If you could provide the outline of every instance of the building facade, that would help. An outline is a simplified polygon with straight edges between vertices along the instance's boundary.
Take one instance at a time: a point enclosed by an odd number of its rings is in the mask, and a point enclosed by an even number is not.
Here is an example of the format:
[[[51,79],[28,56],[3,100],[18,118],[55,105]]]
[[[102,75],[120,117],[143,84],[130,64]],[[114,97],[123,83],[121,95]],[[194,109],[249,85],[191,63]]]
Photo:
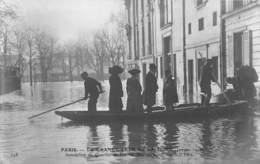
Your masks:
[[[226,44],[225,42],[226,50],[226,54],[227,76],[232,76],[236,75],[236,70],[243,65],[249,65],[254,67],[260,76],[260,0],[226,0],[225,5],[225,12],[222,18],[224,21],[225,30],[225,34]],[[256,83],[257,88],[259,89],[260,85]]]
[[[186,103],[200,102],[200,88],[199,83],[201,67],[207,59],[211,59],[214,63],[214,75],[219,84],[212,83],[212,90],[213,96],[219,94],[225,87],[225,78],[228,76],[234,76],[237,67],[243,65],[254,65],[259,75],[260,71],[260,19],[259,0],[194,0],[190,1],[184,0],[126,0],[128,3],[129,41],[129,56],[127,62],[129,67],[138,67],[141,71],[140,80],[142,85],[150,63],[155,63],[158,68],[158,78],[159,88],[158,97],[161,97],[164,77],[164,71],[171,70],[173,76],[176,78],[179,98],[181,103],[188,102]],[[162,104],[162,98],[158,103]]]

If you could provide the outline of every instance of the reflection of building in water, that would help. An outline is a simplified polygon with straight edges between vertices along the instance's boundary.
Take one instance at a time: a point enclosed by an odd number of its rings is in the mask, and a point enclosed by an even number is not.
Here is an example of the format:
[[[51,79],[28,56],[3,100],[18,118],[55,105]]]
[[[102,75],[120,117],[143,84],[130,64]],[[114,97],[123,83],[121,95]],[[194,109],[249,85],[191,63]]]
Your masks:
[[[253,119],[244,119],[240,118],[235,120],[227,119],[207,120],[202,122],[188,123],[177,123],[169,121],[161,122],[149,122],[139,121],[123,123],[117,122],[112,122],[105,125],[95,125],[89,126],[88,147],[109,148],[133,148],[138,151],[138,148],[155,148],[145,153],[151,153],[151,151],[160,158],[156,160],[165,160],[189,162],[199,163],[207,161],[222,161],[226,159],[232,159],[233,157],[237,157],[244,159],[252,158],[255,151],[255,146],[257,146],[256,139],[255,128]],[[115,156],[113,159],[117,159]]]

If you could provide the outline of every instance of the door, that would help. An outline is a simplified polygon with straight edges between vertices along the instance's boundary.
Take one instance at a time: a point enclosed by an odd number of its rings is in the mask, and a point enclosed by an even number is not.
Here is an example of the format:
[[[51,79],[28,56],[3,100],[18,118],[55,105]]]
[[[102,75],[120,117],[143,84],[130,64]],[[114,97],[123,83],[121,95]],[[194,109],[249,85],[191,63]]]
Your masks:
[[[243,32],[237,32],[239,33],[234,33],[234,41],[233,39],[234,47],[234,72],[235,76],[237,74],[237,70],[242,66],[243,48]]]
[[[143,88],[145,88],[145,84],[146,74],[146,63],[144,63],[143,62],[142,67],[143,81]]]
[[[194,75],[193,71],[194,72],[193,68],[194,70],[193,66],[194,68],[193,64],[193,60],[188,60],[188,86],[189,100],[188,99],[189,103],[193,103],[193,90],[194,86],[193,82],[194,80],[193,81]]]

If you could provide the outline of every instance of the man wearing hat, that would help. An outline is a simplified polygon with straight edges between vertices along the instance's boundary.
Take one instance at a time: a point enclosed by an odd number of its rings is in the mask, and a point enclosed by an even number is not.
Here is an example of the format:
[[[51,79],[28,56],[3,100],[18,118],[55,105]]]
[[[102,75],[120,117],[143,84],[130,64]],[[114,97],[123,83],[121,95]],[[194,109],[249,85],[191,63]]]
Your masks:
[[[204,106],[208,106],[211,98],[212,93],[211,92],[211,81],[215,81],[212,70],[214,66],[211,60],[209,59],[208,58],[206,64],[202,67],[200,80],[199,82],[202,94],[201,97],[201,105]]]
[[[156,75],[155,77],[156,69],[156,65],[154,64],[150,64],[149,68],[150,70],[146,76],[145,81],[145,87],[143,95],[144,95],[144,104],[148,106],[147,107],[148,112],[151,112],[152,108],[151,108],[156,102],[156,93],[158,89],[157,80]]]
[[[126,87],[128,97],[127,98],[127,105],[126,110],[130,112],[142,112],[143,110],[142,99],[141,94],[142,88],[140,83],[138,77],[140,73],[140,70],[136,69],[132,69],[128,71],[131,75],[131,77],[127,79],[127,89]]]
[[[102,89],[101,83],[100,83],[96,80],[92,78],[88,77],[88,73],[87,72],[83,72],[81,75],[81,77],[84,81],[85,91],[85,101],[88,97],[89,98],[88,105],[88,111],[91,112],[96,112],[97,110],[96,106],[98,97],[99,97],[99,94],[103,92]]]
[[[118,67],[117,65],[110,68],[109,69],[109,73],[112,75],[109,78],[110,89],[109,98],[109,111],[117,113],[117,112],[121,112],[123,107],[122,99],[123,95],[122,83],[120,78],[119,75],[120,74],[124,71],[123,70],[119,65]]]
[[[172,78],[171,72],[170,70],[166,70],[165,72],[165,76],[166,78],[164,84],[163,91],[164,103],[166,107],[166,110],[173,109],[173,105],[179,101],[178,98],[176,82],[176,80]]]

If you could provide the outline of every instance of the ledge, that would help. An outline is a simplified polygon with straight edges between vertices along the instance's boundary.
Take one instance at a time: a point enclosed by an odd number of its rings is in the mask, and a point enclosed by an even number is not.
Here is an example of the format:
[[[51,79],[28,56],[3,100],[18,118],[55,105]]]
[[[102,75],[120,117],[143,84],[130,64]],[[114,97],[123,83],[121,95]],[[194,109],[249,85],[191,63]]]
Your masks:
[[[230,11],[229,11],[222,16],[222,19],[226,19],[234,15],[236,15],[240,13],[244,12],[255,7],[259,7],[260,5],[257,1],[256,2],[252,2],[252,3],[245,6],[239,9],[234,10]]]

